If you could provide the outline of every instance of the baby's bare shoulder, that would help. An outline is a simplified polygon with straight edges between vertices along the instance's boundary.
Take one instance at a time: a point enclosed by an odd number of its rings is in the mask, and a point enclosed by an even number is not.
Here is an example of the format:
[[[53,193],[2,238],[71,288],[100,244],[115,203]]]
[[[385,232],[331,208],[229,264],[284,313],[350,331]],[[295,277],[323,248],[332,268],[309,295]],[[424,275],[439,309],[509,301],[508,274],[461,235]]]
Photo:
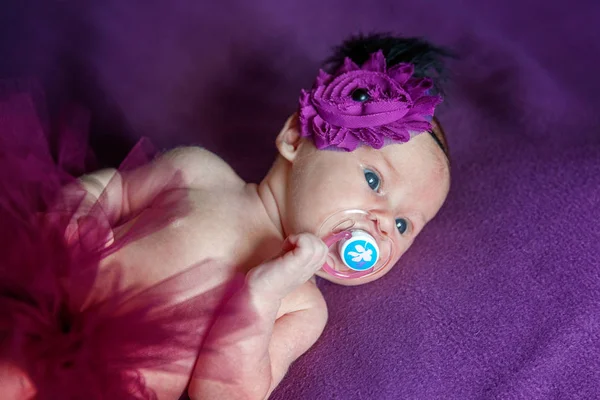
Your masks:
[[[201,188],[214,183],[218,183],[221,185],[238,185],[243,186],[245,183],[229,165],[220,157],[208,150],[200,147],[192,146],[187,147],[180,147],[169,151],[162,155],[159,162],[164,162],[181,171],[184,180],[187,185],[192,188]]]

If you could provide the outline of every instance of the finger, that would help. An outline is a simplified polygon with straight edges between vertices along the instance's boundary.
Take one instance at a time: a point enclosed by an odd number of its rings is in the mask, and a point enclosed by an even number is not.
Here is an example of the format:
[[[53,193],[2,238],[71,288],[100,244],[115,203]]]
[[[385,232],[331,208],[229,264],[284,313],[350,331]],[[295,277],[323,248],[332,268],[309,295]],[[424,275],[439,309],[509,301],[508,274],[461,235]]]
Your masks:
[[[285,240],[282,246],[282,254],[284,254],[294,249],[296,245],[295,242],[295,237],[293,236],[288,236]]]

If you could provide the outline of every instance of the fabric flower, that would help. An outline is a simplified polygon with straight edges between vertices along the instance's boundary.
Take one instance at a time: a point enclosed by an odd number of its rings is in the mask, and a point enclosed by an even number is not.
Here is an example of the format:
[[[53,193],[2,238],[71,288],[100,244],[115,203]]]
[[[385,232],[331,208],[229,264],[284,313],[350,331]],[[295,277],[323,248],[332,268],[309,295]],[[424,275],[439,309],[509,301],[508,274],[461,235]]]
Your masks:
[[[402,63],[387,69],[383,51],[372,54],[369,60],[360,67],[348,58],[335,74],[331,75],[321,70],[311,91],[302,90],[299,114],[301,137],[311,137],[318,149],[338,148],[347,151],[352,151],[362,144],[378,149],[389,143],[401,143],[409,141],[412,136],[431,129],[430,121],[436,106],[442,102],[441,96],[433,96],[428,94],[433,85],[431,78],[413,78],[414,66],[408,63]]]

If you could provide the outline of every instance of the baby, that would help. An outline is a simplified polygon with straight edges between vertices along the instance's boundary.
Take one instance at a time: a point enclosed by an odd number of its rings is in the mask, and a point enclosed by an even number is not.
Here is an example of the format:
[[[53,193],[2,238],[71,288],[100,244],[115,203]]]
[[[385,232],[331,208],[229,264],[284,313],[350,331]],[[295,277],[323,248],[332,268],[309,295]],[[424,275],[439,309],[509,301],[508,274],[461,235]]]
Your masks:
[[[320,336],[327,321],[327,306],[315,282],[315,275],[342,285],[359,285],[378,279],[390,270],[444,203],[449,190],[450,176],[446,139],[438,121],[433,116],[435,107],[441,102],[439,75],[446,52],[421,40],[374,35],[351,38],[340,46],[327,64],[329,73],[321,71],[312,89],[301,94],[299,111],[288,119],[276,139],[278,155],[266,177],[258,184],[244,182],[221,158],[202,148],[178,148],[133,171],[102,170],[79,179],[89,195],[103,199],[112,227],[107,245],[140,228],[153,224],[161,213],[169,215],[164,224],[102,258],[99,269],[107,271],[119,265],[119,287],[138,293],[184,274],[190,266],[201,262],[198,273],[178,282],[172,289],[174,303],[211,293],[204,301],[214,318],[193,328],[198,334],[194,346],[200,353],[172,364],[178,368],[138,368],[147,388],[160,399],[177,399],[186,390],[191,399],[266,399],[281,381],[291,363],[308,350]],[[107,285],[100,276],[94,284],[90,298],[101,296]],[[245,277],[233,292],[223,289],[239,275]],[[172,171],[177,171],[177,179],[165,192],[163,182],[172,178]],[[35,381],[24,385],[32,396],[36,392]],[[77,236],[70,230],[69,241]]]

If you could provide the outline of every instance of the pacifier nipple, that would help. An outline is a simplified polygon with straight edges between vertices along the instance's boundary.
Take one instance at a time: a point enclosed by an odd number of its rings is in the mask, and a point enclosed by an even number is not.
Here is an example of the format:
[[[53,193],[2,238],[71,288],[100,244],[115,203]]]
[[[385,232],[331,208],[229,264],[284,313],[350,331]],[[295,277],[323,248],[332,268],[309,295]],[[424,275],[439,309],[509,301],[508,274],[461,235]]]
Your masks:
[[[336,278],[353,279],[372,275],[384,269],[393,257],[394,253],[393,241],[380,231],[378,218],[368,212],[360,210],[345,210],[337,213],[326,219],[321,226],[318,233],[330,249],[326,262],[323,266],[323,270]]]

